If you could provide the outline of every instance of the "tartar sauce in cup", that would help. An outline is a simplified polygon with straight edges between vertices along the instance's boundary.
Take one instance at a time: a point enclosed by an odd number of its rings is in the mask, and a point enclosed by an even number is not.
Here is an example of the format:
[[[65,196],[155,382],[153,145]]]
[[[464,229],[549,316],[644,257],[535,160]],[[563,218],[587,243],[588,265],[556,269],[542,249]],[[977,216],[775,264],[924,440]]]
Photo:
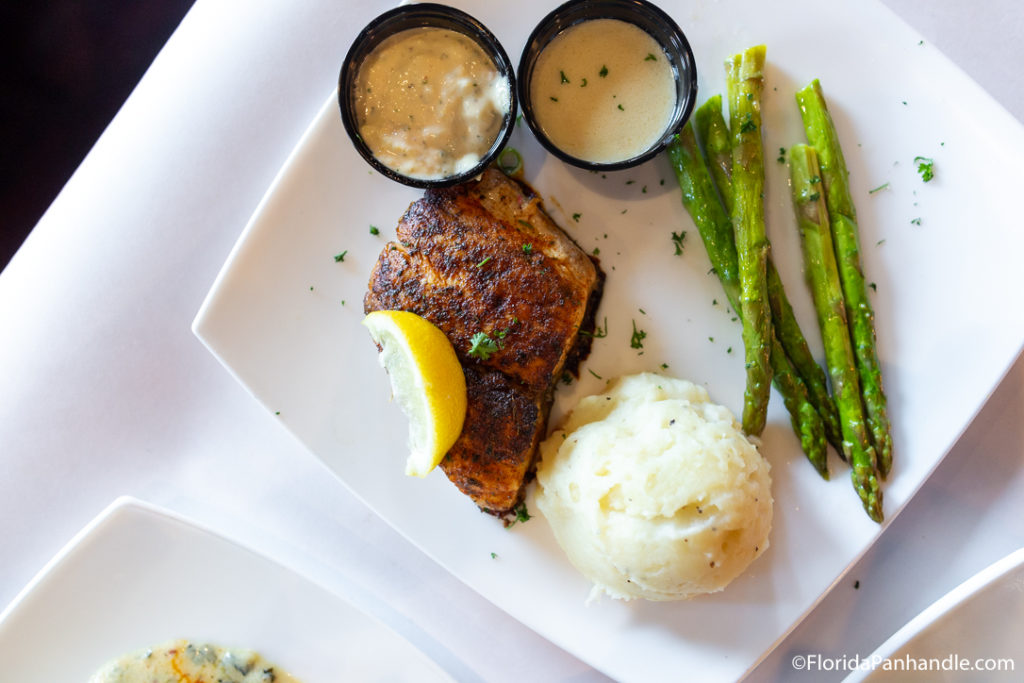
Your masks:
[[[389,168],[407,177],[428,180],[447,178],[469,171],[490,151],[501,132],[512,103],[509,79],[501,74],[495,63],[475,41],[462,33],[442,27],[427,26],[403,30],[385,39],[370,52],[358,69],[355,85],[354,106],[359,134],[376,159]]]

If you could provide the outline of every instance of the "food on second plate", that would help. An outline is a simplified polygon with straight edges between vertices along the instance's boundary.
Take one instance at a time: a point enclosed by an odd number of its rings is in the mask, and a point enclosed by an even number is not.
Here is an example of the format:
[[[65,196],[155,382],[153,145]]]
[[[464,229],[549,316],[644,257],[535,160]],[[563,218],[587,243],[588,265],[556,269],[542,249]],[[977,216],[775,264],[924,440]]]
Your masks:
[[[563,151],[577,158],[592,162],[609,163],[630,159],[645,152],[662,138],[675,110],[677,93],[673,69],[658,42],[635,24],[616,19],[593,19],[572,26],[555,37],[539,54],[530,82],[531,102],[537,122],[548,138]]]
[[[407,475],[424,477],[437,465],[461,433],[467,402],[466,385],[462,369],[451,343],[436,326],[416,314],[404,311],[376,311],[367,315],[363,322],[380,351],[379,360],[389,375],[393,394],[409,421],[409,453],[405,470]]]
[[[300,683],[297,679],[268,662],[260,654],[247,650],[223,648],[215,645],[194,643],[187,640],[178,640],[166,644],[130,653],[107,663],[89,679],[89,683],[194,683],[205,681],[224,683]]]
[[[422,316],[438,327],[453,344],[465,375],[468,401],[462,433],[439,465],[449,478],[482,509],[503,517],[521,503],[526,482],[533,472],[537,447],[544,436],[556,382],[567,372],[575,373],[579,363],[589,353],[595,313],[602,292],[603,274],[595,262],[546,215],[538,196],[527,187],[491,167],[478,180],[448,188],[429,190],[408,208],[397,227],[397,241],[386,244],[373,269],[364,301],[364,311],[403,310]]]
[[[620,599],[677,600],[722,590],[768,547],[773,511],[769,465],[743,433],[729,410],[711,402],[705,389],[685,380],[644,373],[618,379],[605,393],[583,398],[560,427],[542,443],[536,505],[550,523],[557,540],[575,567],[595,583],[591,598],[604,594]]]
[[[358,71],[355,96],[359,133],[380,162],[406,176],[426,180],[446,178],[472,169],[491,148],[511,107],[511,93],[508,79],[501,74],[493,61],[475,41],[462,33],[438,27],[424,27],[404,30],[386,39],[370,53]]]

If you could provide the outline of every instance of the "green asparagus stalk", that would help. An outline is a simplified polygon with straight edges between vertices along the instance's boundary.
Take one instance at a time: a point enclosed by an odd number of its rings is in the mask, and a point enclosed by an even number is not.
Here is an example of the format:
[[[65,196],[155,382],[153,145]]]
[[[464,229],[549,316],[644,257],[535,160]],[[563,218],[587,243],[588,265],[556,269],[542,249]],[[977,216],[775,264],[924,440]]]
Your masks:
[[[812,403],[822,418],[827,439],[842,456],[842,439],[837,410],[829,391],[825,374],[815,359],[801,330],[772,259],[769,257],[767,265],[767,288],[773,324],[776,334],[797,373],[803,381]],[[722,114],[721,97],[715,94],[695,112],[697,141],[727,211],[731,211],[732,199],[732,153],[728,127]]]
[[[828,387],[825,372],[815,359],[803,334],[789,300],[784,290],[781,278],[771,259],[769,259],[767,270],[767,286],[774,330],[793,367],[806,386],[810,401],[821,417],[827,440],[834,446],[839,454],[845,459],[845,454],[842,448],[842,436],[838,411]]]
[[[692,124],[688,123],[668,147],[667,153],[682,192],[682,202],[698,229],[712,265],[734,310],[740,312],[740,287],[739,270],[732,224],[715,188],[709,169],[697,146]],[[801,448],[809,460],[822,477],[828,478],[826,459],[827,453],[824,427],[820,415],[809,400],[806,386],[792,365],[780,342],[773,337],[771,343],[770,360],[773,372],[773,382],[780,393],[790,416],[792,426],[801,443]]]
[[[817,151],[832,235],[845,301],[869,432],[877,454],[879,472],[883,478],[890,472],[892,463],[892,438],[875,339],[874,313],[869,301],[859,255],[859,241],[855,210],[848,183],[848,172],[841,148],[819,81],[815,80],[796,94],[808,141]]]
[[[843,449],[850,464],[853,483],[869,516],[878,523],[882,521],[882,493],[879,487],[876,455],[869,436],[865,420],[854,351],[847,323],[845,301],[833,244],[827,208],[815,148],[799,143],[790,149],[790,170],[792,199],[803,251],[806,275],[811,289],[825,350],[825,354],[843,432]]]
[[[749,49],[727,61],[727,89],[729,104],[733,159],[732,167],[733,205],[731,216],[735,236],[740,278],[739,310],[742,318],[747,377],[742,422],[744,430],[749,434],[760,434],[765,426],[772,372],[770,361],[772,330],[766,274],[769,245],[765,229],[763,200],[764,174],[760,103],[763,86],[763,70],[766,48],[762,45]]]
[[[731,213],[733,200],[731,175],[732,161],[732,148],[728,126],[723,116],[721,95],[714,95],[695,111],[694,118],[696,125],[696,136],[715,184],[727,211]]]

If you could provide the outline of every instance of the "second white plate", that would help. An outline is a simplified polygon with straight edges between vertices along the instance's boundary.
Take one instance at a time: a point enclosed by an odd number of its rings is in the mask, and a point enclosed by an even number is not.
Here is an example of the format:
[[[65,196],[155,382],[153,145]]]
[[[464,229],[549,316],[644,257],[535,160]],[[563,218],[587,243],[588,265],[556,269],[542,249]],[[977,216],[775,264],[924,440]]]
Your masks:
[[[114,502],[73,539],[0,615],[0,668],[3,680],[23,683],[84,682],[105,662],[120,655],[183,638],[228,647],[254,650],[304,683],[333,683],[338,680],[451,682],[451,678],[405,640],[338,597],[276,563],[160,509],[127,497]]]

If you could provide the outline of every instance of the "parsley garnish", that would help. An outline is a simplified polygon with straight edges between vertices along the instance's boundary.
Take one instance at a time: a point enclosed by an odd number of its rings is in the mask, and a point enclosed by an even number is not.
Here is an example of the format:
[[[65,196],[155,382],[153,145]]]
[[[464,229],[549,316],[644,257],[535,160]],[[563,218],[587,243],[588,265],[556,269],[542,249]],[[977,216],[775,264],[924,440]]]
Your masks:
[[[652,53],[648,53],[644,61],[656,61],[657,57]]]
[[[933,167],[934,163],[933,159],[921,156],[916,156],[913,162],[917,164],[917,170],[924,182],[930,182],[934,177],[934,171]]]
[[[680,255],[684,254],[683,243],[686,235],[686,231],[681,231],[678,233],[673,231],[671,234],[671,239],[674,245],[675,249],[674,255]]]
[[[484,361],[488,360],[490,356],[498,351],[501,347],[496,341],[492,339],[484,332],[478,332],[470,339],[471,345],[468,355],[477,357]]]
[[[527,243],[522,245],[522,250],[524,254],[531,254],[533,249],[533,247],[532,243]]]
[[[376,226],[372,225],[369,226],[369,231],[371,235],[379,235],[379,230]]]
[[[608,74],[608,69],[606,65],[603,65],[599,72],[599,76],[603,78],[607,76]]]
[[[622,104],[621,103],[617,105],[617,107],[620,111],[624,111],[624,108]]]
[[[910,221],[912,224],[920,226],[922,221],[923,220],[919,217],[915,218]]]
[[[560,82],[563,84],[569,83],[570,81],[565,74],[565,72],[560,70]]]
[[[515,519],[513,523],[518,522],[525,522],[532,518],[532,515],[529,513],[525,502],[523,502],[514,509],[515,515]]]
[[[604,327],[595,326],[594,332],[590,332],[585,330],[579,330],[579,335],[589,336],[593,338],[602,338],[607,336],[607,318],[605,317],[603,321]]]
[[[869,190],[869,194],[873,194],[885,189],[886,189],[891,185],[889,184],[891,183],[887,182],[873,189]]]
[[[588,368],[588,371],[591,375],[600,380],[604,378],[592,370]]]
[[[575,213],[572,215],[572,219],[576,222],[578,222],[581,217],[581,213]]]
[[[587,80],[586,78],[582,78],[580,87],[586,87],[587,85]]]
[[[740,133],[746,133],[756,131],[757,127],[752,120],[752,113],[747,113],[743,122],[740,127]]]
[[[635,349],[643,349],[643,339],[646,339],[647,334],[644,330],[638,329],[634,319],[633,322],[633,331],[630,346]]]
[[[482,260],[474,266],[478,269],[481,268],[485,265],[490,261],[492,260],[492,256],[488,256]]]
[[[348,250],[346,250],[334,256],[335,263],[336,262],[343,262],[348,252]]]

